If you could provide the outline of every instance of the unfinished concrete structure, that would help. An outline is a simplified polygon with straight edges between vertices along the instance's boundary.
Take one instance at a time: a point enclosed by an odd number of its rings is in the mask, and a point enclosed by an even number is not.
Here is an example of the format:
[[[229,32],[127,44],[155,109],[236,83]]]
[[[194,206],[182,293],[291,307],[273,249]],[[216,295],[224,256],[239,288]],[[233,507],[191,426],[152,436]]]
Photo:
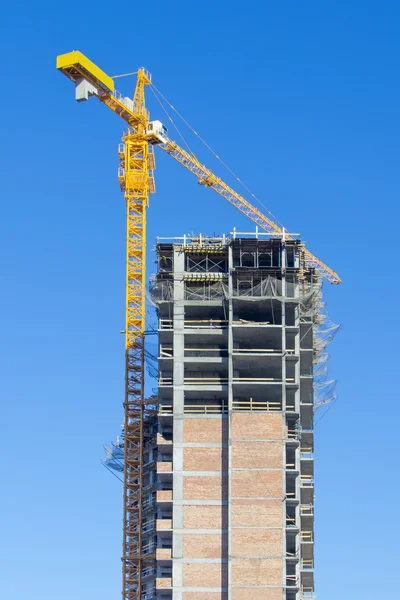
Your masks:
[[[304,268],[301,241],[267,236],[234,234],[218,238],[190,237],[159,240],[157,245],[158,269],[152,291],[159,318],[159,375],[157,416],[147,421],[146,484],[143,494],[145,529],[142,552],[155,553],[156,565],[143,573],[142,588],[146,598],[181,600],[298,600],[314,597],[313,472],[314,364],[319,351],[315,333],[318,325],[320,300],[320,282],[313,270]]]

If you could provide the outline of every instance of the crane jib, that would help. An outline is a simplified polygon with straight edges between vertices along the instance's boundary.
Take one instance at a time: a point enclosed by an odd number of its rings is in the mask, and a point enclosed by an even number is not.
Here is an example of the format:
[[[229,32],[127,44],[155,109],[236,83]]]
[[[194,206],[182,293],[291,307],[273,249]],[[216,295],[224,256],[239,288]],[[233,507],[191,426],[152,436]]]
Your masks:
[[[136,105],[130,98],[124,97],[115,90],[114,80],[80,52],[74,51],[57,57],[57,68],[74,82],[77,88],[81,86],[77,96],[78,100],[88,99],[89,95],[95,95],[114,112],[132,127],[142,126],[144,130],[150,119],[143,102]],[[158,145],[197,177],[199,182],[213,189],[260,227],[269,233],[283,234],[282,229],[211,172],[208,168],[201,164],[195,156],[188,153],[172,140],[165,138],[154,139],[154,135],[144,135],[149,143]],[[332,283],[341,283],[339,276],[331,269],[308,251],[305,251],[305,260],[310,267],[315,268],[318,273]],[[151,75],[144,69],[138,69],[138,83],[151,85]],[[286,238],[290,240],[290,235],[286,233]]]

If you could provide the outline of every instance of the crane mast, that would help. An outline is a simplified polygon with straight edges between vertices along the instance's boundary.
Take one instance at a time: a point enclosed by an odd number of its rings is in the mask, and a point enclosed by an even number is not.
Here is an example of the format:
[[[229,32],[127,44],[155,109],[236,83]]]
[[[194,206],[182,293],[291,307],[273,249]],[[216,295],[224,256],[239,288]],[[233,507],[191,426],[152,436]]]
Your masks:
[[[122,600],[142,600],[142,574],[145,567],[154,564],[155,557],[153,553],[144,553],[142,546],[142,510],[144,431],[146,408],[144,389],[144,350],[146,259],[146,213],[150,194],[155,192],[153,171],[155,167],[154,144],[158,146],[196,176],[199,183],[214,190],[259,226],[273,235],[285,235],[288,240],[292,237],[198,161],[196,157],[179,147],[177,143],[167,137],[166,130],[159,121],[150,122],[149,114],[145,106],[145,85],[151,85],[151,76],[144,68],[139,69],[133,99],[123,96],[115,90],[114,80],[81,53],[74,51],[57,57],[57,68],[75,83],[77,101],[85,101],[91,96],[95,96],[128,124],[118,148],[120,160],[118,177],[126,202],[126,293],[125,316],[125,388],[124,411],[124,460],[122,588]],[[341,283],[339,275],[304,248],[304,262],[333,284]]]
[[[119,149],[120,160],[119,177],[120,185],[126,199],[126,261],[125,386],[124,415],[124,456],[123,541],[122,569],[123,573],[122,592],[123,598],[128,600],[141,597],[141,582],[144,563],[148,564],[153,561],[153,554],[143,556],[142,547],[142,507],[145,400],[144,391],[144,343],[145,309],[146,253],[146,210],[148,206],[149,188],[149,146],[144,137],[148,120],[148,114],[145,108],[144,87],[151,82],[148,76],[142,68],[138,74],[133,104],[133,109],[138,121],[124,133]]]
[[[154,563],[154,554],[142,554],[142,504],[145,401],[144,388],[144,340],[145,318],[146,248],[146,216],[149,194],[154,192],[153,170],[155,166],[153,150],[145,138],[149,115],[145,107],[145,86],[151,83],[150,76],[143,68],[138,71],[135,91],[133,100],[109,92],[114,91],[114,81],[78,51],[57,57],[57,67],[76,83],[76,100],[82,101],[94,94],[128,123],[128,129],[124,133],[118,148],[120,160],[118,177],[126,202],[126,289],[125,312],[125,387],[124,410],[124,468],[123,515],[122,596],[124,600],[140,600],[143,568]]]

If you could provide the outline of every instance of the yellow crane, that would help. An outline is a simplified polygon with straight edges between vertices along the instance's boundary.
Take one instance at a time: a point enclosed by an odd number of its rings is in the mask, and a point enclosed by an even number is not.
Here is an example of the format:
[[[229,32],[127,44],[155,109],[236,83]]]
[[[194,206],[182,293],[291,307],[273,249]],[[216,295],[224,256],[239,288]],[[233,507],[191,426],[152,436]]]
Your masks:
[[[267,217],[205,166],[192,154],[183,149],[167,136],[167,130],[160,121],[150,121],[150,116],[145,106],[145,86],[152,86],[151,76],[143,67],[138,70],[135,90],[133,99],[123,96],[115,89],[114,80],[80,52],[74,51],[57,57],[57,68],[75,83],[76,101],[85,101],[91,96],[95,96],[126,122],[128,127],[119,146],[120,166],[118,174],[121,188],[126,200],[126,313],[125,333],[126,369],[124,411],[124,489],[123,512],[123,583],[122,596],[124,600],[140,600],[142,596],[141,583],[143,569],[154,562],[154,555],[142,553],[142,484],[145,400],[144,395],[144,340],[145,318],[146,242],[146,212],[149,194],[155,192],[154,171],[155,167],[154,146],[158,146],[196,176],[199,183],[214,190],[264,230],[272,234],[285,235],[286,239],[292,239],[277,223]],[[333,284],[339,284],[341,280],[337,274],[305,248],[303,258],[305,265],[313,268],[323,277]]]

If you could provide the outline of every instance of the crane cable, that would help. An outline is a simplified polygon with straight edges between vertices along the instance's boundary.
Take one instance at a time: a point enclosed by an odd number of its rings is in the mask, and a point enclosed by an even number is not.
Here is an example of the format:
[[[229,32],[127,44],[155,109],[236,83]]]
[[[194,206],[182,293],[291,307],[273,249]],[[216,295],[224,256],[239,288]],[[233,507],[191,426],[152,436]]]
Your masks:
[[[170,120],[174,124],[171,118],[159,99],[156,95],[155,90],[182,120],[187,126],[198,138],[203,144],[242,186],[264,209],[275,221],[281,228],[283,230],[283,225],[276,217],[263,203],[248,187],[230,168],[221,158],[209,145],[188,122],[168,100],[158,89],[152,82],[150,88]],[[176,125],[174,125],[182,139],[184,139],[177,129]],[[185,140],[185,142],[186,146],[188,146]]]
[[[110,77],[113,79],[121,78],[123,77],[132,76],[138,74],[138,71],[133,72],[129,73],[114,75]]]
[[[165,113],[168,119],[172,124],[185,145],[189,153],[194,157],[196,157],[195,156],[189,145],[183,135],[180,131],[165,107],[158,96],[157,97],[156,88],[154,90],[152,85],[151,84],[150,89]]]

